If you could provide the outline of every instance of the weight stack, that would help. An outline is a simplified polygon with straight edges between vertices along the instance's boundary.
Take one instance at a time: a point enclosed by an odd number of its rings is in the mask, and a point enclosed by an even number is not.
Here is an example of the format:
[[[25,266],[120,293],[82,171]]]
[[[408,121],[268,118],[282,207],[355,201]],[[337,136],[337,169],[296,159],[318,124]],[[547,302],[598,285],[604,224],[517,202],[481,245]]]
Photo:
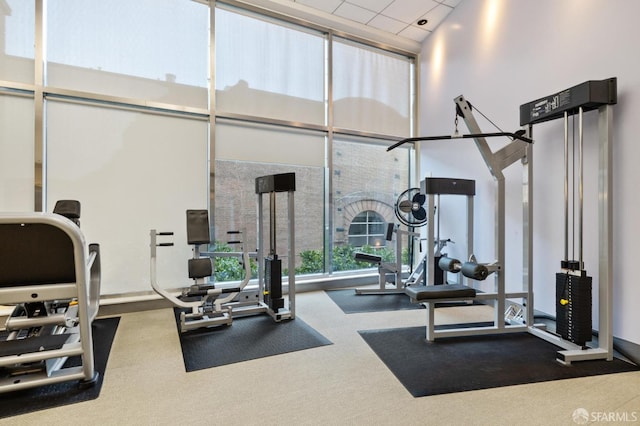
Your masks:
[[[566,273],[556,273],[556,332],[564,339],[581,346],[585,346],[585,343],[592,340],[592,277],[587,276],[586,272],[582,271],[581,275],[574,275]]]
[[[282,269],[281,260],[277,258],[277,254],[270,257],[265,257],[265,279],[264,302],[272,311],[277,312],[279,309],[284,308],[284,300],[282,296]]]

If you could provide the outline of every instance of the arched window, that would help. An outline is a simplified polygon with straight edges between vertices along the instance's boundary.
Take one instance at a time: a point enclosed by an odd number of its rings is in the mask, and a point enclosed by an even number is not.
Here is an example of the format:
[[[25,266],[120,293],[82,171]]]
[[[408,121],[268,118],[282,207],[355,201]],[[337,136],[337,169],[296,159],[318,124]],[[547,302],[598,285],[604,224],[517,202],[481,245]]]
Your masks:
[[[385,221],[383,217],[375,211],[367,210],[356,215],[349,227],[348,236],[348,241],[351,246],[358,248],[368,245],[374,248],[379,248],[384,247],[386,243],[385,238]]]

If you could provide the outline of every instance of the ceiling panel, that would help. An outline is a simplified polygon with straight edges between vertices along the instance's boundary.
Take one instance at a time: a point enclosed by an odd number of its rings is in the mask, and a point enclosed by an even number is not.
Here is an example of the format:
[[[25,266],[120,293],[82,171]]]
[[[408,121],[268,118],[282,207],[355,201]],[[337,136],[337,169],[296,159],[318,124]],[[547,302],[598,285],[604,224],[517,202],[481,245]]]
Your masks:
[[[393,0],[349,0],[348,2],[361,7],[368,9],[377,13],[379,13],[392,3],[393,3]]]
[[[364,25],[384,32],[415,41],[422,42],[451,12],[462,0],[327,0],[285,0],[319,11],[352,21],[355,25]],[[418,25],[418,21],[423,20],[428,21],[423,25]]]
[[[347,2],[343,2],[333,13],[333,14],[356,22],[365,24],[372,20],[376,15],[376,13],[367,9],[352,4]]]
[[[381,12],[385,15],[404,22],[408,24],[418,19],[432,9],[440,4],[433,0],[396,0]]]

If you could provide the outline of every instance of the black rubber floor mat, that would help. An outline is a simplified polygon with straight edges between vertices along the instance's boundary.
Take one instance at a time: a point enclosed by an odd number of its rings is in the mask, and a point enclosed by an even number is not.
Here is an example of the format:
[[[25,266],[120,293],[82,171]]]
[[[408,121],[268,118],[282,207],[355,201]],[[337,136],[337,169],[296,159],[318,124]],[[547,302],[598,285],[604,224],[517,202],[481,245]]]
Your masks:
[[[339,290],[327,290],[326,293],[341,309],[345,314],[375,312],[414,309],[419,309],[423,307],[418,304],[412,304],[409,297],[403,293],[398,294],[392,293],[382,295],[368,294],[357,295],[354,289],[343,289]]]
[[[206,328],[180,333],[180,340],[186,372],[188,372],[275,355],[318,347],[331,344],[331,342],[299,318],[279,322],[275,322],[269,315],[257,315],[248,317],[235,318],[230,326],[211,328]],[[175,309],[178,316],[179,310]]]
[[[638,371],[637,366],[618,359],[610,361],[598,360],[573,362],[569,367],[556,362],[556,352],[561,349],[546,341],[527,333],[520,333],[444,338],[431,342],[425,341],[425,327],[412,327],[396,329],[359,331],[360,335],[411,394],[416,397],[563,379],[632,371]]]
[[[94,358],[95,368],[99,375],[97,383],[93,386],[85,389],[80,389],[77,381],[65,382],[3,394],[0,397],[0,418],[9,417],[69,404],[73,404],[98,398],[100,393],[112,344],[119,323],[120,317],[115,317],[94,320],[93,325]],[[79,365],[79,357],[72,357],[67,360],[65,366]]]

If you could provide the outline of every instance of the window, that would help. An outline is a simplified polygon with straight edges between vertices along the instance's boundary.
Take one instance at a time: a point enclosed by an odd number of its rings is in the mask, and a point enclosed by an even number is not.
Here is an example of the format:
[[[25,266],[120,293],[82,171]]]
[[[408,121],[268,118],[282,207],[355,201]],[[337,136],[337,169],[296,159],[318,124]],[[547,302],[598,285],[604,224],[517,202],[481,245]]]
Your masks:
[[[187,259],[192,255],[186,241],[185,210],[192,208],[206,208],[207,176],[207,122],[183,117],[168,117],[141,112],[106,108],[100,105],[83,105],[49,100],[47,110],[47,139],[48,143],[47,168],[47,202],[50,212],[58,199],[77,199],[82,205],[82,228],[88,242],[101,243],[102,259],[103,294],[118,294],[136,291],[148,291],[149,229],[156,229],[162,232],[175,232],[164,241],[174,242],[174,246],[161,248],[158,252],[158,281],[163,287],[174,288],[178,283],[187,282]]]
[[[208,108],[208,37],[209,15],[207,6],[192,1],[180,0],[111,0],[107,2],[88,2],[84,0],[49,0],[47,8],[47,84],[52,87],[98,93],[136,99],[152,100],[163,103],[203,108]]]
[[[32,84],[34,80],[35,8],[35,1],[13,0],[3,0],[0,4],[0,80],[12,81]]]
[[[296,206],[296,268],[298,274],[354,270],[367,267],[352,261],[352,247],[386,247],[386,224],[395,221],[394,204],[399,194],[409,188],[410,164],[414,157],[411,146],[401,147],[388,154],[386,148],[402,137],[411,135],[413,119],[413,58],[339,37],[331,37],[314,30],[226,5],[220,5],[216,10],[216,63],[215,196],[216,238],[222,239],[227,230],[251,226],[255,221],[255,197],[252,185],[256,176],[294,171],[297,177]],[[326,80],[331,73],[333,82]],[[333,118],[326,114],[333,110]],[[333,128],[326,126],[333,121]]]
[[[349,244],[355,248],[361,248],[365,246],[369,246],[375,249],[379,249],[385,245],[385,219],[379,214],[370,210],[358,214],[353,220],[349,228],[349,234],[348,238]]]
[[[184,210],[209,207],[215,238],[224,243],[227,231],[247,229],[246,242],[255,243],[256,213],[255,177],[278,173],[295,172],[296,274],[327,273],[359,269],[349,252],[351,244],[377,245],[384,234],[384,224],[394,220],[393,206],[398,195],[409,187],[410,166],[416,158],[410,145],[386,153],[386,147],[413,132],[415,57],[376,47],[297,21],[243,9],[241,4],[196,0],[112,0],[104,3],[79,0],[0,0],[0,164],[0,208],[30,210],[35,205],[49,212],[58,198],[77,199],[83,204],[82,226],[88,240],[104,245],[102,294],[148,292],[148,230],[174,231],[174,248],[162,249],[166,260],[158,263],[158,278],[178,288],[186,275],[187,257]],[[287,209],[277,204],[278,254],[285,257],[286,231],[280,230]],[[36,71],[33,58],[44,59],[42,73]],[[362,222],[359,214],[369,212]]]
[[[296,176],[296,189],[294,196],[296,233],[295,246],[296,266],[302,265],[301,253],[309,251],[323,251],[324,195],[325,167],[323,154],[325,143],[323,133],[272,125],[250,123],[233,120],[218,119],[216,123],[215,200],[215,240],[224,245],[227,231],[240,231],[244,232],[243,241],[255,247],[257,228],[257,196],[255,192],[255,179],[261,176],[293,172]],[[286,194],[276,196],[276,252],[286,266],[288,242]],[[268,233],[269,203],[268,197],[264,196],[263,205],[265,222],[265,250],[269,249]],[[312,272],[323,272],[315,268]],[[288,271],[283,271],[283,275],[288,275]]]
[[[411,129],[412,81],[412,62],[410,58],[343,39],[337,39],[333,46],[334,125],[341,128],[405,137],[410,136]]]
[[[368,245],[378,251],[386,245],[395,254],[395,246],[386,240],[386,223],[397,223],[395,215],[395,204],[399,195],[410,187],[410,167],[413,150],[406,147],[400,147],[390,152],[385,151],[389,144],[360,137],[348,137],[339,135],[335,137],[333,148],[333,167],[341,173],[333,175],[333,233],[334,257],[340,253],[349,252],[348,245],[352,249]],[[342,262],[346,269],[354,270],[365,266],[354,263]],[[373,229],[373,224],[381,224],[381,227]],[[371,215],[363,218],[364,213]],[[371,217],[374,212],[377,218]]]
[[[216,12],[216,108],[219,113],[233,113],[306,123],[325,124],[325,67],[324,62],[325,38],[323,34],[279,21],[271,21],[264,17],[245,14],[218,8]]]
[[[34,136],[34,104],[33,99],[19,97],[0,95],[0,211],[33,211],[34,197],[33,191],[35,183],[34,166],[35,161],[33,144]],[[38,159],[36,173],[42,173],[42,159]]]

